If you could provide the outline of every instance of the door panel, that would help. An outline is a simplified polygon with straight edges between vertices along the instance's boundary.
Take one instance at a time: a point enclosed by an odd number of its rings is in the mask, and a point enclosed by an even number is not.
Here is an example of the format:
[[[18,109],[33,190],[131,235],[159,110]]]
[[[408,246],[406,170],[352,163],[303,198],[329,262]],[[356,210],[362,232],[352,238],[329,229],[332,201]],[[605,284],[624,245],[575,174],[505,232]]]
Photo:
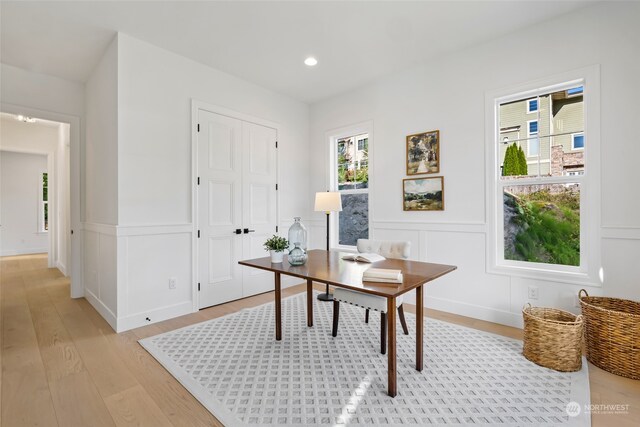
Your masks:
[[[230,230],[237,221],[235,217],[234,206],[235,206],[234,199],[236,186],[234,182],[222,182],[208,181],[209,225],[212,226],[227,226]]]
[[[243,192],[243,226],[254,231],[245,237],[243,247],[243,255],[247,258],[253,258],[262,257],[267,255],[262,245],[266,239],[275,233],[277,222],[277,193],[275,188],[277,181],[276,144],[277,134],[275,129],[243,121]],[[248,268],[244,269],[243,295],[247,296],[268,291],[273,289],[273,273]]]
[[[242,256],[242,236],[233,234],[234,230],[242,227],[242,165],[241,161],[242,121],[201,110],[199,114],[200,131],[198,135],[198,174],[200,181],[198,188],[198,227],[200,234],[198,241],[198,280],[200,284],[199,307],[203,308],[242,297],[243,272],[237,262]]]

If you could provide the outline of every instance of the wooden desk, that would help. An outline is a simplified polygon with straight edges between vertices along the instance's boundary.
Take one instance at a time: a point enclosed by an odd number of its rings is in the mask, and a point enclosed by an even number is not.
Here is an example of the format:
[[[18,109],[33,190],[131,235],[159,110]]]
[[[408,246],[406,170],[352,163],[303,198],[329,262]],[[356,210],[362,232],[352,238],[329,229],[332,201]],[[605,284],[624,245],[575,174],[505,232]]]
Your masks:
[[[324,250],[309,250],[306,264],[302,266],[291,266],[286,260],[282,263],[272,264],[269,257],[240,261],[239,264],[260,269],[275,272],[275,292],[276,340],[282,339],[281,309],[281,274],[298,277],[307,280],[307,326],[313,326],[313,300],[312,285],[313,281],[330,284],[330,285],[354,290],[387,298],[388,344],[388,394],[392,397],[397,396],[396,351],[396,298],[414,289],[416,290],[416,370],[423,371],[423,330],[424,326],[423,293],[423,285],[456,269],[455,266],[394,259],[389,259],[371,264],[342,260],[344,253]],[[362,282],[362,272],[371,267],[397,269],[403,272],[403,283],[398,286],[377,286],[372,282]]]

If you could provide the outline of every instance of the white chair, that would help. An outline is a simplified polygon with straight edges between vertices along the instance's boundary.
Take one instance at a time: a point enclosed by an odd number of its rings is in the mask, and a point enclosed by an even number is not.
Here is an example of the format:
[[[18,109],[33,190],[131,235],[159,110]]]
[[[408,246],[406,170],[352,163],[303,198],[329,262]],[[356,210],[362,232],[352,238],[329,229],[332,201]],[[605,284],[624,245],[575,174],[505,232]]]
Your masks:
[[[366,309],[365,318],[365,323],[368,323],[369,317],[369,310],[374,310],[381,313],[381,353],[386,354],[386,331],[387,323],[386,319],[387,305],[387,298],[376,296],[342,288],[335,288],[334,292],[333,323],[332,336],[336,338],[339,318],[339,308],[340,302],[346,303],[358,306]],[[410,255],[410,242],[399,241],[395,242],[391,241],[380,241],[365,239],[358,239],[357,244],[358,252],[365,253],[378,253],[386,258],[403,259],[407,259]],[[403,302],[402,295],[396,299],[396,304],[400,321],[405,335],[409,334],[404,314],[402,302]]]

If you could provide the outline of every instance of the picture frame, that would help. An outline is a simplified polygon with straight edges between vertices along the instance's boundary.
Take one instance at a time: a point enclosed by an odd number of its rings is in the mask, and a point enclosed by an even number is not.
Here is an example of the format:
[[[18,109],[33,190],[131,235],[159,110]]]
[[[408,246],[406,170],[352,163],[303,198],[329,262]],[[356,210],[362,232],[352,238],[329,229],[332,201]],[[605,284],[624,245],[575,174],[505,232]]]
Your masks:
[[[407,178],[403,179],[403,211],[444,211],[444,180],[442,176],[437,177]]]
[[[440,145],[440,139],[439,130],[435,130],[409,135],[406,138],[406,175],[414,175],[439,173]]]

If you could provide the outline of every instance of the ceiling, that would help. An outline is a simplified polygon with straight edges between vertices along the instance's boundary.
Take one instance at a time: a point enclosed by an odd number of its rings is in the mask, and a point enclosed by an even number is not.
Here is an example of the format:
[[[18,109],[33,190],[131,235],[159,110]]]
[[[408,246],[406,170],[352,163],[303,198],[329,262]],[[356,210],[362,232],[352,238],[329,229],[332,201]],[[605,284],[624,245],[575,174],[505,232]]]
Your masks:
[[[126,2],[119,1],[105,2],[7,2],[0,2],[0,59],[3,63],[80,82],[85,82],[114,35],[119,31],[304,102],[312,103],[366,84],[393,72],[435,59],[438,55],[475,45],[582,7],[589,1],[498,1],[328,2],[299,1],[295,2],[245,1],[226,2],[212,1],[180,2],[156,1]],[[311,69],[302,62],[310,54],[318,58],[319,64]]]

